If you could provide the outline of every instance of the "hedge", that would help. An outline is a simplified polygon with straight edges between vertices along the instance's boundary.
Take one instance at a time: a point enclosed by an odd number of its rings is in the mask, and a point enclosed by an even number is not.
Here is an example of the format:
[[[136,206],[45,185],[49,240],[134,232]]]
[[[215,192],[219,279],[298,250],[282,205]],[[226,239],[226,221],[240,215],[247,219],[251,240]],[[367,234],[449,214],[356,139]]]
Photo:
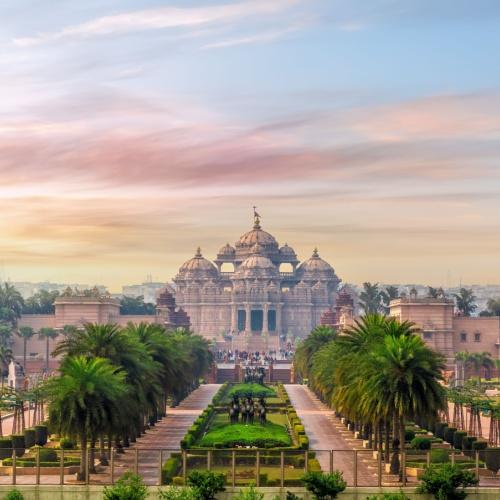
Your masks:
[[[0,459],[3,459],[8,458],[12,456],[12,442],[11,438],[0,438]]]
[[[26,449],[24,435],[16,434],[18,435],[13,435],[11,436],[12,440],[12,448],[15,449],[16,456],[19,457],[23,456],[25,452],[25,447]]]
[[[34,427],[36,435],[35,440],[35,444],[40,446],[44,446],[47,442],[48,438],[48,433],[47,426],[43,425],[38,425]]]
[[[34,446],[35,444],[36,434],[35,429],[25,429],[24,432],[25,444],[26,448],[30,448]]]
[[[479,441],[479,440],[472,443],[472,450],[475,451],[484,450],[486,449],[488,444],[487,441]]]
[[[405,432],[405,442],[410,442],[414,439],[416,435],[414,431],[410,429],[406,429]]]
[[[444,435],[445,431],[448,426],[448,424],[441,422],[437,424],[436,429],[436,436],[442,439],[444,439]]]
[[[453,447],[457,449],[462,449],[462,444],[463,438],[467,436],[467,432],[458,430],[454,433],[453,443]]]
[[[484,453],[484,458],[487,468],[496,474],[500,468],[500,448],[488,448]]]
[[[426,437],[415,437],[411,442],[411,448],[419,450],[427,450],[431,449],[431,446],[432,442],[430,438]]]
[[[457,430],[457,428],[453,427],[447,427],[447,428],[444,434],[444,440],[450,444],[453,445],[454,439],[454,434]]]
[[[165,463],[162,468],[162,484],[168,484],[166,485],[172,484],[174,478],[177,474],[181,466],[181,459],[179,454],[173,454]]]

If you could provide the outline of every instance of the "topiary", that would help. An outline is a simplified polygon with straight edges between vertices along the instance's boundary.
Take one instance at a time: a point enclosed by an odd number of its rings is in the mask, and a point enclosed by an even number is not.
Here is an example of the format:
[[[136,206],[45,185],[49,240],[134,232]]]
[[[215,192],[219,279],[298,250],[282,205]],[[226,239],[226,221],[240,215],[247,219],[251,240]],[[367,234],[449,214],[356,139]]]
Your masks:
[[[307,490],[313,494],[315,499],[324,500],[336,498],[338,494],[345,490],[347,484],[343,477],[342,471],[337,470],[330,474],[324,474],[320,472],[310,472],[304,475],[301,479]]]
[[[47,442],[48,438],[48,431],[47,426],[43,425],[38,425],[34,427],[35,431],[35,444],[40,446],[44,446]]]
[[[39,461],[42,462],[55,462],[58,460],[57,451],[51,448],[45,448],[38,446],[36,446],[32,448],[31,449],[35,457],[39,456]]]
[[[415,433],[414,431],[410,429],[406,429],[405,432],[405,442],[410,442],[414,439],[416,434]]]
[[[33,429],[26,429],[24,430],[25,444],[26,448],[30,448],[34,446],[35,444],[35,430]]]
[[[447,428],[444,434],[444,440],[450,444],[453,445],[454,434],[457,430],[457,428],[453,427],[447,427]]]
[[[26,446],[25,445],[25,440],[24,435],[18,434],[16,434],[11,436],[12,442],[12,447],[17,457],[20,457],[24,455]]]
[[[411,442],[411,448],[419,450],[427,450],[431,449],[431,446],[432,442],[430,438],[426,437],[415,437]]]
[[[448,450],[442,449],[432,449],[431,452],[431,463],[446,463],[450,461]]]
[[[463,439],[467,436],[467,432],[458,430],[454,433],[453,443],[453,447],[457,449],[462,449],[462,443]]]
[[[12,457],[12,442],[11,438],[0,438],[0,459],[3,459]]]
[[[68,438],[61,438],[60,441],[60,448],[66,450],[71,450],[76,448],[76,443],[72,440]]]
[[[488,448],[484,454],[484,458],[487,468],[492,471],[496,474],[500,468],[500,448]]]

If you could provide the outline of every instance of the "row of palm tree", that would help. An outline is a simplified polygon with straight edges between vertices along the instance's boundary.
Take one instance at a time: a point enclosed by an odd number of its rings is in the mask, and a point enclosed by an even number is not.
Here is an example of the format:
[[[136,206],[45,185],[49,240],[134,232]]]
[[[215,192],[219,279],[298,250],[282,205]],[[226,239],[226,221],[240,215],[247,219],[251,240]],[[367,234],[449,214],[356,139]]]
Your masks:
[[[400,323],[395,319],[379,314],[368,314],[355,322],[353,326],[338,335],[331,329],[328,335],[323,327],[312,332],[297,349],[295,366],[298,373],[309,380],[309,385],[323,400],[349,421],[381,452],[385,440],[385,460],[389,461],[390,439],[392,435],[393,453],[391,465],[392,473],[400,472],[398,447],[405,442],[405,430],[407,421],[416,418],[434,419],[445,406],[445,393],[441,383],[445,360],[422,341],[414,324],[409,322]]]
[[[467,351],[462,351],[455,354],[455,385],[464,385],[466,378],[466,372],[468,369],[472,369],[474,373],[478,378],[479,385],[481,384],[482,378],[482,373],[484,370],[488,376],[492,369],[496,367],[496,363],[492,358],[490,353],[486,351],[474,353],[470,353]]]
[[[143,433],[148,425],[153,424],[164,415],[168,397],[177,402],[197,385],[201,376],[207,371],[213,360],[206,339],[183,330],[167,332],[160,324],[129,324],[125,329],[115,325],[86,324],[82,330],[74,331],[66,335],[53,352],[53,356],[63,356],[58,375],[47,382],[50,424],[59,434],[78,439],[81,451],[80,479],[84,478],[88,446],[90,455],[89,469],[92,473],[94,465],[93,451],[99,443],[101,464],[107,463],[106,442],[108,450],[114,445],[120,451]]]

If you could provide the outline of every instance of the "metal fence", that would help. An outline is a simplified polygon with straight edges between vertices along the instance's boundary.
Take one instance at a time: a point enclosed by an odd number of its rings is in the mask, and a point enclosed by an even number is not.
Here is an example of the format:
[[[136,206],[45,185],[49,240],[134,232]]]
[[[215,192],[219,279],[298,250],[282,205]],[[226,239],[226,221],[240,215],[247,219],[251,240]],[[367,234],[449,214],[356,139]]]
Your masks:
[[[25,450],[0,449],[0,454],[3,458],[0,468],[0,484],[25,485],[54,484],[93,484],[108,485],[113,484],[127,471],[139,474],[147,485],[173,484],[182,485],[192,470],[212,470],[224,474],[227,486],[240,486],[247,485],[284,487],[301,485],[300,477],[310,471],[330,472],[340,470],[349,486],[396,486],[417,485],[426,466],[447,463],[455,464],[474,473],[481,487],[500,487],[500,449],[462,452],[446,449],[422,451],[410,450],[396,456],[401,466],[401,475],[391,473],[390,464],[396,457],[391,451],[389,457],[370,449],[352,450],[322,450],[224,449],[199,449],[187,450],[131,447],[123,450],[111,449],[86,451],[86,465],[78,481],[77,474],[80,470],[81,451],[77,450],[66,450],[43,448],[25,454]]]

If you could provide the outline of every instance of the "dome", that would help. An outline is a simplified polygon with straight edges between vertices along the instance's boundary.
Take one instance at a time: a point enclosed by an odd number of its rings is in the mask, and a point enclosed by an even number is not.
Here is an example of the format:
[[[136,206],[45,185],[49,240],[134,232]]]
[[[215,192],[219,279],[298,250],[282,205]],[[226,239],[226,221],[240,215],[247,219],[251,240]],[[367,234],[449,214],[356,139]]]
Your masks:
[[[201,249],[198,247],[197,252],[193,258],[185,262],[181,267],[179,271],[179,275],[186,277],[195,279],[200,277],[209,278],[217,278],[218,274],[216,267],[208,260],[203,257],[201,253]]]
[[[225,258],[223,257],[230,258],[231,258],[235,256],[235,252],[236,252],[235,248],[233,247],[228,243],[222,247],[219,251],[218,253],[218,257]]]
[[[254,226],[252,230],[242,235],[236,245],[239,246],[253,247],[257,243],[263,246],[278,246],[278,243],[272,235],[258,227]]]
[[[279,251],[281,256],[285,258],[296,259],[296,254],[293,248],[287,245],[289,244],[285,243],[285,245],[280,248]]]
[[[298,275],[303,279],[309,279],[313,280],[322,279],[330,280],[337,279],[333,267],[320,257],[317,249],[315,249],[311,257],[300,265],[298,269]]]
[[[237,270],[239,277],[248,277],[256,275],[263,277],[274,277],[277,273],[277,269],[270,259],[262,255],[260,243],[258,241],[252,248],[252,252],[250,256],[246,258],[238,268]]]

